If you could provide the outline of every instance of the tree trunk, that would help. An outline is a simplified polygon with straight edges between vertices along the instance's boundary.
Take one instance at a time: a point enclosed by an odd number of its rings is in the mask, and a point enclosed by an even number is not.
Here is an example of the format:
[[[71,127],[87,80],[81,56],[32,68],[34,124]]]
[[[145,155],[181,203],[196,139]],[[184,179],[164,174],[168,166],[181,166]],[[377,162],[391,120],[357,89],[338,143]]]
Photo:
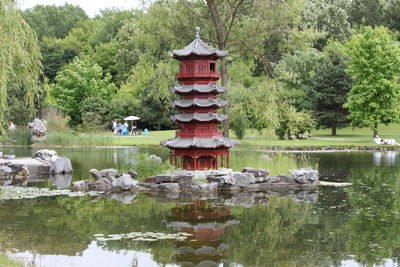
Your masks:
[[[336,126],[332,126],[331,130],[331,134],[332,136],[336,136],[337,134],[337,130]]]
[[[373,137],[374,139],[377,134],[378,136],[378,123],[375,123],[374,126],[373,133]]]
[[[216,35],[218,44],[218,48],[221,50],[226,50],[226,34],[222,20],[220,15],[218,11],[217,4],[215,0],[207,0],[207,5],[216,31]],[[228,82],[227,67],[227,63],[225,58],[221,58],[221,64],[220,69],[221,75],[221,86],[227,87]],[[229,138],[229,120],[225,120],[223,124],[224,132],[224,136]],[[228,112],[228,104],[222,109],[226,115]],[[228,96],[227,90],[223,94],[223,99],[227,100]]]

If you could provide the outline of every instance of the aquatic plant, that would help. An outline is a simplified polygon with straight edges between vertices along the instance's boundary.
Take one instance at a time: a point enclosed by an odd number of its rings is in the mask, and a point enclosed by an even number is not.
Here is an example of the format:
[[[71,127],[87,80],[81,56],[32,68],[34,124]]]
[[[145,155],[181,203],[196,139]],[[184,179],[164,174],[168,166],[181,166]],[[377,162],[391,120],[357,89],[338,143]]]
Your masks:
[[[87,192],[73,192],[69,190],[51,190],[47,188],[24,187],[2,186],[0,189],[0,201],[5,200],[32,199],[42,197],[51,197],[55,196],[66,195],[71,197],[84,196],[89,195],[94,196],[104,193],[102,192],[95,192],[91,191]]]

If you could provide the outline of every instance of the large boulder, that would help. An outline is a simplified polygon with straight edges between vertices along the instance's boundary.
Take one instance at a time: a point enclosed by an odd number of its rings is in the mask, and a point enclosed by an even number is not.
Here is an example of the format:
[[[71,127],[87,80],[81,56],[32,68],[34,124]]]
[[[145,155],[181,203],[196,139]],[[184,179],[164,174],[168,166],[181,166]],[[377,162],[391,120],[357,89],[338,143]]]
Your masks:
[[[204,193],[213,192],[217,191],[218,187],[218,183],[208,183],[200,182],[196,182],[192,184],[190,188],[190,191],[194,193]]]
[[[47,131],[47,127],[46,129],[47,123],[47,121],[42,121],[36,118],[35,118],[33,122],[29,123],[28,124],[29,129],[31,130],[32,136],[32,141],[35,142],[43,141],[46,139]]]
[[[242,170],[243,173],[252,173],[256,178],[259,177],[264,177],[268,175],[269,175],[269,170],[265,169],[257,169],[249,167],[247,167]]]
[[[77,181],[72,183],[71,188],[72,191],[87,191],[88,189],[88,185],[90,181],[88,180],[80,180],[82,181]]]
[[[125,174],[120,177],[116,179],[112,182],[113,189],[119,191],[126,191],[133,190],[138,188],[137,181],[136,181],[129,175],[128,175]]]
[[[115,169],[109,168],[111,169],[96,170],[98,169],[90,169],[89,172],[92,177],[96,180],[99,180],[106,179],[111,182],[115,180],[116,179],[118,175],[118,171]]]
[[[0,165],[0,180],[8,179],[10,178],[12,173],[12,169],[8,166],[4,165]]]
[[[256,181],[254,175],[251,173],[233,172],[232,171],[231,176],[232,176],[234,181],[234,185],[242,188],[245,187],[249,186],[250,184],[254,184]]]
[[[45,150],[40,150],[35,153],[35,157],[49,162],[56,162],[56,161],[58,158],[57,152],[53,150],[43,149]]]
[[[51,164],[50,171],[51,174],[63,174],[72,173],[73,171],[72,165],[71,164],[70,159],[66,158],[61,158],[59,157]]]
[[[179,192],[181,191],[180,187],[178,183],[160,183],[162,184],[153,185],[152,189],[153,188],[154,188],[159,191],[170,192]]]
[[[318,171],[310,168],[302,168],[304,169],[296,170],[290,170],[290,172],[294,178],[295,181],[301,184],[312,184],[317,182],[318,180]]]
[[[235,182],[229,172],[229,174],[221,175],[217,173],[215,174],[211,174],[206,177],[207,181],[208,181],[211,183],[216,182],[218,185],[218,187],[223,187],[221,186],[228,185],[232,186],[236,183]]]
[[[105,192],[112,191],[113,189],[113,187],[110,181],[106,179],[100,179],[102,180],[93,181],[89,181],[89,183],[87,185],[87,190],[92,191],[101,191]]]

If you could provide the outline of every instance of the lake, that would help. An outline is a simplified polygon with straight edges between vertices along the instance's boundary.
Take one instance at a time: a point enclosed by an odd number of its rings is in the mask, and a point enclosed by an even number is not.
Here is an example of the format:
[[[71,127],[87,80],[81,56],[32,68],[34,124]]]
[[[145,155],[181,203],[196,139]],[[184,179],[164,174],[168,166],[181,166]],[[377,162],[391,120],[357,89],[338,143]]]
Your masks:
[[[72,197],[62,196],[21,200],[0,200],[0,249],[10,255],[39,266],[241,266],[398,266],[400,255],[400,152],[295,152],[291,153],[245,150],[231,151],[231,163],[234,170],[240,170],[244,167],[269,168],[273,174],[285,173],[290,169],[310,167],[320,170],[320,180],[353,183],[350,187],[320,187],[313,190],[303,191],[221,194],[207,197],[173,194],[157,195],[134,193],[120,195]],[[154,154],[168,161],[168,150],[161,148],[133,148],[103,148],[55,149],[59,155],[70,158],[74,169],[74,175],[69,181],[39,180],[29,182],[28,186],[53,188],[64,188],[73,180],[88,179],[88,169],[116,168],[124,172],[133,164],[138,153]],[[13,147],[3,147],[2,152],[19,156],[30,156],[34,151],[29,148]]]

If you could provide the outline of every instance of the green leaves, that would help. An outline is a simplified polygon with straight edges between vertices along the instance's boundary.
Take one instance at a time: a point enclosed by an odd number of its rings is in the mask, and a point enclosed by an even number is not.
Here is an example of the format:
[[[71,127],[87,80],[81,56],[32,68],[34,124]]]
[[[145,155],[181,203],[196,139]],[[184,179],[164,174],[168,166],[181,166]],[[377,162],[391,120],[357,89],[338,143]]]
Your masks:
[[[347,70],[354,80],[355,84],[350,91],[345,107],[349,109],[350,113],[349,117],[355,126],[367,126],[376,131],[377,124],[382,123],[386,124],[400,121],[400,87],[399,83],[400,63],[400,51],[391,38],[388,30],[382,27],[374,29],[370,27],[366,27],[363,33],[353,36],[347,45],[347,49],[350,59],[348,63],[349,66]]]
[[[76,125],[82,122],[81,106],[85,99],[96,96],[97,97],[110,101],[112,96],[116,91],[116,87],[111,81],[111,76],[107,74],[103,76],[102,69],[99,65],[93,63],[89,57],[84,57],[83,59],[75,58],[73,62],[63,68],[56,76],[56,83],[50,93],[55,100],[55,105],[61,109],[65,114],[71,117],[71,123]]]
[[[12,89],[25,91],[24,99],[28,108],[27,113],[34,113],[34,102],[39,93],[39,76],[41,73],[40,53],[35,33],[23,19],[18,11],[15,7],[15,2],[10,0],[0,0],[0,91],[0,136],[6,133],[4,131],[5,111],[8,109],[7,100],[8,91]]]

